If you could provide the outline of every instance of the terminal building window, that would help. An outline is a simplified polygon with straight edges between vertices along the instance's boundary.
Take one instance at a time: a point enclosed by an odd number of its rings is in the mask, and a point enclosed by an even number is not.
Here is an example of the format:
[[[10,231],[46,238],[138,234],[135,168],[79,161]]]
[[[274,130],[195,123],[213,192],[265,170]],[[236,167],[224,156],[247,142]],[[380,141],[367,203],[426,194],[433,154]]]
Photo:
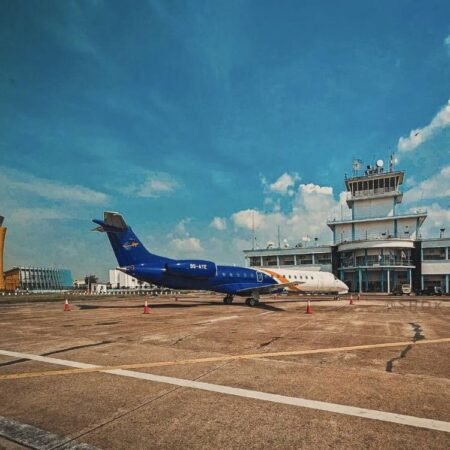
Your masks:
[[[316,255],[316,262],[319,264],[331,264],[331,253],[321,253]]]
[[[341,261],[340,262],[342,267],[350,267],[354,266],[354,256],[353,252],[342,252],[340,256]]]
[[[362,256],[356,256],[356,266],[365,266],[366,264],[366,258],[363,254]]]
[[[423,260],[444,260],[445,258],[445,247],[436,247],[434,248],[424,248],[423,251]]]
[[[263,261],[263,265],[266,266],[277,266],[278,263],[277,258],[276,256],[266,256],[268,257],[264,257]]]
[[[285,255],[279,257],[280,265],[294,265],[295,263],[294,259],[294,255]]]
[[[445,292],[445,275],[424,275],[424,288],[433,287],[431,286],[436,286],[441,287]]]
[[[254,257],[250,257],[250,266],[260,266],[261,264],[261,258],[258,256]]]
[[[378,255],[368,255],[367,258],[367,265],[371,266],[376,264],[380,264],[381,260],[380,256]]]
[[[296,257],[297,261],[297,265],[310,264],[312,264],[312,254],[307,254],[303,255],[297,255]]]

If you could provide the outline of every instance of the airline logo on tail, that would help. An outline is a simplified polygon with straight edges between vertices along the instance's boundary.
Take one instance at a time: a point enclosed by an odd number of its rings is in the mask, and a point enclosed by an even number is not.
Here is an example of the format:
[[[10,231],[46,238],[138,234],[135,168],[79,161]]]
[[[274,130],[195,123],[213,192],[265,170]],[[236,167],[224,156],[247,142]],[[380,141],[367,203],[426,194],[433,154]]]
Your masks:
[[[136,247],[140,245],[139,244],[137,241],[133,240],[130,240],[126,242],[121,246],[125,249],[128,250]]]

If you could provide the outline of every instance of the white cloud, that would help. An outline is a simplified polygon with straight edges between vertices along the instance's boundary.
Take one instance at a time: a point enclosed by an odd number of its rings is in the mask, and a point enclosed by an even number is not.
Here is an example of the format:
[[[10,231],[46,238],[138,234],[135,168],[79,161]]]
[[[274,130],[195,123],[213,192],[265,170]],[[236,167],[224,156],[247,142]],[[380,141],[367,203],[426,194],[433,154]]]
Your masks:
[[[146,198],[155,198],[173,193],[179,186],[178,182],[169,174],[162,172],[144,172],[144,180],[142,183],[129,186],[124,189],[125,193],[131,194]]]
[[[415,129],[411,131],[408,137],[400,137],[398,144],[398,148],[400,152],[408,152],[415,149],[424,142],[431,138],[442,129],[450,126],[450,99],[446,106],[441,109],[427,126]]]
[[[250,230],[254,227],[257,228],[262,226],[264,221],[264,215],[256,210],[252,209],[246,209],[248,210],[243,210],[233,214],[230,218],[236,227],[245,229]]]
[[[269,185],[269,191],[282,195],[287,195],[285,194],[293,195],[294,192],[292,188],[294,188],[295,184],[300,178],[297,173],[290,174],[286,172],[281,175],[275,182]],[[264,184],[265,180],[263,177],[262,181]]]
[[[210,227],[214,228],[220,231],[222,231],[226,229],[227,227],[227,223],[225,218],[218,217],[214,217],[210,224]]]
[[[301,184],[300,187],[301,191],[306,194],[312,194],[314,193],[319,194],[332,195],[333,192],[331,187],[323,186],[316,185],[312,183],[308,183],[310,184]]]
[[[26,192],[28,194],[39,196],[51,200],[69,201],[76,202],[81,202],[89,204],[102,204],[107,202],[109,198],[106,194],[78,185],[69,185],[37,177],[11,169],[1,167],[2,173],[0,175],[0,187],[5,190]]]
[[[437,203],[433,203],[433,204],[427,207],[427,211],[428,215],[421,230],[422,237],[440,237],[440,229],[443,228],[446,230],[445,235],[449,237],[450,231],[450,210],[443,208]]]
[[[450,197],[450,164],[441,169],[441,171],[436,175],[421,182],[405,193],[405,197],[409,203],[410,202],[427,199]]]
[[[46,220],[58,220],[71,218],[74,216],[68,211],[64,211],[55,209],[47,208],[17,208],[12,211],[9,216],[8,219],[14,222],[29,223],[37,221]]]
[[[202,246],[201,242],[198,238],[190,237],[185,238],[178,238],[172,239],[169,243],[170,247],[176,252],[183,254],[190,253],[198,254],[203,252],[204,250]]]
[[[182,235],[189,236],[189,234],[186,228],[187,225],[191,222],[191,218],[184,218],[177,224],[175,228],[175,232]]]
[[[252,238],[249,232],[254,225],[258,247],[265,247],[269,241],[277,242],[277,231],[279,225],[282,242],[286,238],[291,246],[303,240],[308,241],[317,237],[321,243],[331,243],[331,232],[325,222],[334,216],[339,216],[340,206],[345,204],[346,192],[341,193],[338,200],[334,199],[332,187],[321,186],[310,183],[300,185],[294,195],[290,200],[288,211],[274,210],[266,213],[251,209],[239,211],[230,216],[237,234],[241,233],[240,238],[247,241],[246,248],[250,248]]]

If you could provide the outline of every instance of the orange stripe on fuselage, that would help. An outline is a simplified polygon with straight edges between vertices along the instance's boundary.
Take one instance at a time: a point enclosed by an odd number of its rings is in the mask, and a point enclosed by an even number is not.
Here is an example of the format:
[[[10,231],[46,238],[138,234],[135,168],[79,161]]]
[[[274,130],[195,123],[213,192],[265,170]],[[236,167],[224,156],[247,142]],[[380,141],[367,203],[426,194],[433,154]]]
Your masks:
[[[267,269],[259,269],[260,271],[270,275],[276,280],[280,282],[280,284],[289,283],[292,281],[290,280],[289,280],[284,276],[282,275]],[[291,289],[295,291],[301,291],[301,289],[296,286],[291,286],[286,289]]]

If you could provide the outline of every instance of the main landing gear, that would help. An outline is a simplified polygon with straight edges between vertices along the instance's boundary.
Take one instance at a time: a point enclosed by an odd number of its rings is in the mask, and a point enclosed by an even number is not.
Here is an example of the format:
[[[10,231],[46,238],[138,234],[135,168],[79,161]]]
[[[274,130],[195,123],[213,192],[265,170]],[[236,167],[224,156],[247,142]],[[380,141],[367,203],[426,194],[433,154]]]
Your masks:
[[[231,304],[233,301],[233,296],[231,295],[226,295],[223,300],[224,304]]]
[[[249,298],[247,298],[245,302],[247,305],[251,307],[258,306],[260,303],[259,299],[258,299],[251,297]]]
[[[254,307],[254,306],[258,306],[260,305],[259,296],[255,295],[254,296],[247,298],[245,302],[247,306]],[[223,299],[223,303],[228,305],[232,304],[233,300],[233,295],[229,294],[227,294]]]
[[[258,291],[254,292],[256,291],[252,292],[252,296],[246,299],[246,304],[251,307],[257,306],[260,304],[259,297],[259,293]]]

